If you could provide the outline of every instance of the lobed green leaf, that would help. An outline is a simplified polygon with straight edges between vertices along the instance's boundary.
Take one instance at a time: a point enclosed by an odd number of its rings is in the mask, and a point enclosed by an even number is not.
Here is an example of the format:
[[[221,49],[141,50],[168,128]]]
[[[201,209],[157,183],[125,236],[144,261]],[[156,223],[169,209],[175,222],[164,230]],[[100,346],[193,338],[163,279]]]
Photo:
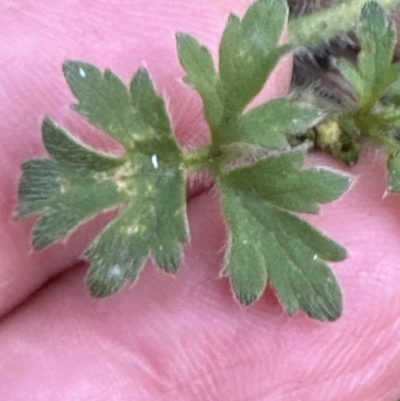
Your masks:
[[[362,76],[357,66],[350,62],[342,58],[339,62],[339,66],[342,74],[350,83],[354,89],[358,97],[359,103],[361,98],[365,95],[365,91],[364,86],[365,84]]]
[[[90,122],[109,134],[115,139],[129,149],[133,147],[136,142],[147,141],[152,137],[156,137],[165,133],[171,134],[171,129],[168,116],[164,102],[156,93],[148,73],[145,69],[139,69],[131,83],[129,91],[120,79],[107,69],[103,74],[95,67],[89,64],[75,61],[68,61],[63,66],[65,77],[71,89],[80,102],[74,105],[74,109]]]
[[[289,314],[293,314],[302,309],[311,317],[321,320],[335,320],[340,316],[342,308],[342,298],[338,283],[331,270],[323,261],[329,255],[329,259],[342,260],[347,255],[342,247],[326,237],[303,221],[292,215],[276,208],[250,193],[236,191],[222,185],[222,201],[231,237],[227,251],[224,273],[230,277],[234,291],[241,303],[248,305],[260,297],[266,288],[267,278],[275,289],[282,304]]]
[[[46,117],[42,126],[43,141],[53,160],[32,160],[24,164],[19,189],[19,216],[41,215],[33,233],[33,246],[38,249],[48,246],[71,232],[91,217],[111,208],[120,208],[120,214],[96,239],[86,254],[91,262],[88,285],[95,296],[105,296],[117,290],[127,281],[134,280],[148,257],[152,257],[166,272],[174,272],[179,265],[181,256],[181,243],[187,240],[185,181],[181,151],[173,136],[164,101],[156,92],[147,70],[141,69],[133,77],[129,91],[114,74],[107,70],[103,75],[97,68],[85,63],[67,62],[63,67],[68,82],[79,101],[76,109],[95,125],[103,129],[128,148],[128,152],[122,157],[113,157],[96,151],[77,140]]]
[[[339,197],[348,189],[350,182],[349,178],[345,176],[326,169],[301,169],[304,159],[304,153],[300,151],[292,151],[268,157],[250,166],[234,170],[228,174],[229,185],[237,190],[256,193],[260,198],[269,202],[278,207],[298,212],[317,213],[319,209],[317,204],[331,202]]]
[[[286,135],[295,132],[304,131],[314,124],[321,114],[316,108],[308,107],[290,102],[284,99],[278,99],[267,103],[241,116],[245,107],[259,92],[281,56],[289,50],[291,46],[279,46],[278,43],[287,19],[287,6],[284,1],[258,0],[249,9],[241,21],[235,14],[229,17],[219,49],[219,74],[215,69],[212,57],[208,49],[200,44],[191,35],[177,34],[177,42],[180,61],[187,74],[185,81],[198,91],[203,100],[206,118],[210,126],[214,146],[222,146],[236,142],[244,142],[258,146],[274,148],[288,148]]]
[[[75,169],[83,169],[100,172],[115,168],[123,164],[124,160],[123,158],[112,157],[108,155],[100,153],[90,148],[75,138],[70,134],[64,130],[56,126],[50,119],[46,117],[43,122],[42,127],[42,137],[46,149],[53,158],[62,164],[67,165]]]
[[[48,199],[56,196],[59,191],[60,193],[60,186],[57,181],[58,173],[57,165],[53,160],[43,159],[33,159],[22,164],[22,176],[19,183],[18,192],[18,218],[23,218],[40,213],[45,209]]]
[[[303,132],[315,125],[318,120],[322,117],[321,111],[312,106],[307,106],[297,103],[291,102],[286,99],[281,98],[272,100],[240,116],[237,121],[237,126],[233,129],[228,129],[223,137],[222,135],[220,140],[226,144],[234,142],[245,142],[273,149],[282,149],[290,147],[287,140],[287,135]]]
[[[362,10],[359,24],[356,31],[357,36],[360,42],[361,49],[358,59],[357,66],[352,66],[348,61],[341,62],[340,66],[343,76],[353,85],[358,97],[358,107],[361,113],[368,113],[379,99],[383,96],[389,85],[393,83],[399,76],[400,72],[400,65],[392,63],[393,55],[396,43],[396,35],[395,30],[387,18],[384,9],[376,2],[371,1],[365,4]]]
[[[135,180],[135,196],[130,199],[129,203],[118,218],[111,223],[95,240],[88,250],[86,255],[92,263],[88,276],[88,286],[93,295],[99,297],[107,296],[116,291],[127,281],[134,281],[142,268],[147,257],[152,255],[159,266],[168,272],[175,272],[179,266],[182,252],[181,243],[187,240],[187,228],[185,203],[185,194],[182,174],[179,170],[175,171],[160,163],[157,167],[157,175],[154,171],[155,165],[145,157],[136,158],[135,163],[141,165],[137,172],[137,176]]]
[[[223,208],[227,222],[230,240],[227,252],[224,273],[230,277],[234,291],[241,303],[247,305],[259,298],[265,289],[268,281],[272,284],[287,312],[292,314],[301,309],[312,317],[322,320],[335,320],[341,315],[342,301],[339,286],[332,272],[324,261],[340,261],[346,257],[346,251],[339,245],[297,217],[281,209],[302,212],[317,212],[319,203],[328,202],[340,196],[349,186],[348,178],[328,170],[316,169],[301,170],[304,155],[297,151],[269,157],[250,166],[234,170],[219,178],[218,183],[221,194]]]
[[[116,171],[123,162],[123,158],[115,158],[99,153],[73,138],[65,131],[58,127],[47,117],[42,124],[42,133],[44,144],[54,160],[41,159],[28,161],[22,165],[23,172],[19,186],[19,197],[18,214],[20,218],[32,215],[43,214],[35,228],[33,234],[33,244],[36,249],[44,248],[71,232],[83,222],[100,212],[117,206],[124,201],[124,197],[118,190],[116,183],[111,180],[109,176],[101,173],[107,170]]]
[[[154,130],[151,135],[155,140],[165,137],[171,137],[172,131],[169,118],[164,101],[156,92],[152,81],[147,70],[142,68],[137,71],[132,80],[130,86],[130,92],[132,101],[132,105],[138,112],[146,124]],[[143,137],[142,140],[148,141],[150,137]]]
[[[180,33],[176,36],[178,53],[180,61],[186,72],[185,82],[196,90],[200,95],[204,103],[205,115],[207,121],[212,131],[215,131],[221,122],[223,115],[223,106],[217,90],[217,85],[219,80],[219,76],[215,70],[213,59],[209,51],[206,47],[199,44],[196,39],[189,35]]]
[[[19,187],[19,217],[38,214],[42,215],[33,232],[33,245],[35,249],[41,249],[55,242],[64,236],[69,234],[86,220],[105,210],[116,207],[126,199],[119,193],[116,183],[109,179],[101,180],[97,172],[88,170],[83,171],[70,166],[61,165],[54,160],[31,160],[22,165],[23,173]]]
[[[77,98],[79,103],[73,105],[74,110],[91,123],[102,130],[107,133],[127,148],[133,148],[136,138],[146,135],[148,127],[132,104],[132,100],[129,91],[120,79],[109,70],[105,70],[104,75],[94,66],[90,64],[76,61],[68,61],[64,63],[63,68],[65,78],[72,91]]]
[[[230,16],[219,49],[219,69],[217,73],[210,51],[189,35],[177,34],[177,44],[180,61],[186,72],[185,81],[198,91],[204,103],[206,119],[212,132],[212,145],[185,158],[174,138],[165,102],[158,94],[147,71],[141,68],[132,79],[129,88],[109,70],[102,72],[90,64],[73,61],[64,63],[65,78],[78,101],[73,108],[92,124],[106,132],[126,148],[125,156],[117,158],[91,149],[46,118],[42,127],[44,144],[52,159],[46,160],[32,160],[24,164],[19,190],[19,216],[41,215],[33,234],[34,246],[39,249],[59,240],[92,216],[112,208],[119,208],[119,214],[96,238],[85,254],[92,263],[86,281],[93,296],[102,297],[118,291],[125,283],[135,281],[149,257],[167,272],[175,272],[181,262],[182,244],[189,237],[186,214],[185,169],[208,168],[215,173],[228,226],[229,240],[224,270],[231,280],[234,291],[241,303],[248,305],[260,297],[269,282],[273,285],[285,309],[292,315],[301,309],[312,317],[322,320],[335,320],[341,315],[342,299],[337,280],[325,262],[343,260],[347,254],[342,247],[290,212],[317,213],[320,203],[330,202],[340,196],[349,186],[348,178],[325,169],[302,169],[304,153],[290,150],[286,135],[299,133],[312,127],[322,116],[316,108],[280,99],[273,100],[246,113],[244,109],[259,92],[278,61],[291,47],[277,45],[286,23],[288,10],[285,0],[258,0],[251,6],[241,21],[235,14]],[[347,65],[348,74],[358,86],[357,93],[366,94],[364,62],[361,58],[358,67]],[[380,87],[398,73],[385,67],[386,61],[377,62],[379,51],[365,47],[363,57],[375,58],[375,71],[387,72],[391,78],[379,81],[373,88]],[[392,34],[379,15],[373,40],[380,36],[387,48]],[[366,10],[361,25],[373,23]],[[363,36],[372,35],[369,27]]]
[[[260,91],[268,76],[283,54],[289,51],[290,46],[278,46],[278,42],[285,26],[287,20],[288,10],[286,2],[281,0],[259,0],[249,8],[242,21],[235,15],[230,16],[221,41],[219,52],[219,71],[221,79],[219,90],[220,96],[229,114],[237,114],[242,112],[245,107],[256,95]]]

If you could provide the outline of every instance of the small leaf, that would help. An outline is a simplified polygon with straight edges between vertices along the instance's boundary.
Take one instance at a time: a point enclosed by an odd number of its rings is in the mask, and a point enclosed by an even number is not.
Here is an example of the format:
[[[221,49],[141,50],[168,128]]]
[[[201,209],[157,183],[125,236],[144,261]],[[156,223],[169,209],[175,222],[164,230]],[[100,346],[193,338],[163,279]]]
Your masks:
[[[47,150],[54,158],[56,160],[63,164],[66,164],[76,169],[86,169],[96,171],[105,171],[119,166],[124,162],[123,158],[111,157],[105,154],[101,154],[87,146],[62,129],[56,126],[49,118],[45,118],[42,125],[42,131],[43,141]]]
[[[205,46],[201,46],[194,38],[189,35],[181,33],[177,35],[177,46],[180,61],[186,72],[185,82],[194,88],[201,95],[204,104],[206,119],[209,124],[212,131],[216,129],[220,123],[223,115],[223,106],[217,92],[217,85],[219,78],[215,69],[211,54]]]
[[[258,299],[262,294],[266,288],[268,275],[267,262],[265,258],[265,253],[261,244],[263,240],[257,236],[260,232],[251,220],[241,204],[240,200],[233,191],[227,190],[222,192],[223,196],[223,205],[225,213],[229,226],[229,233],[228,248],[226,252],[226,260],[223,273],[230,277],[232,286],[237,299],[244,305],[249,305]]]
[[[182,153],[173,136],[164,100],[157,94],[147,71],[141,68],[133,78],[129,91],[115,75],[108,70],[103,75],[94,67],[86,63],[67,62],[64,67],[67,80],[80,102],[75,108],[94,124],[104,129],[128,148],[126,154],[119,158],[97,152],[74,138],[47,118],[43,122],[42,130],[45,146],[53,159],[32,160],[24,164],[19,189],[19,217],[41,215],[33,233],[33,246],[38,249],[48,246],[74,230],[80,225],[97,214],[112,208],[119,208],[120,214],[97,237],[86,254],[91,262],[88,283],[94,296],[106,296],[118,290],[125,282],[135,280],[147,257],[152,257],[166,272],[175,272],[179,265],[182,251],[181,245],[188,237],[186,214],[185,173],[182,167]]]
[[[303,132],[315,125],[318,120],[322,117],[321,111],[314,107],[291,102],[285,99],[274,99],[258,107],[239,117],[236,129],[231,129],[226,131],[225,136],[221,137],[221,142],[228,143],[241,141],[274,149],[288,148],[287,135]]]
[[[180,172],[171,170],[166,166],[158,165],[159,174],[154,174],[154,167],[148,158],[141,157],[136,160],[136,164],[141,164],[136,176],[137,195],[132,198],[127,206],[118,218],[111,223],[95,240],[88,250],[87,255],[91,262],[91,266],[88,277],[88,286],[94,296],[106,296],[118,290],[127,280],[134,281],[142,268],[147,257],[151,254],[159,266],[168,272],[175,272],[179,265],[182,251],[180,243],[187,240],[187,227],[185,211],[185,195]]]
[[[278,42],[285,26],[287,17],[287,4],[282,0],[257,0],[248,10],[242,21],[235,14],[229,17],[220,46],[219,75],[216,71],[212,57],[208,49],[200,44],[191,36],[183,34],[177,35],[178,51],[181,63],[187,73],[186,82],[198,91],[203,100],[206,119],[209,124],[212,135],[213,146],[222,146],[235,142],[244,142],[262,147],[281,148],[289,147],[285,136],[290,132],[309,128],[320,113],[314,108],[291,104],[283,99],[273,101],[239,117],[245,107],[257,94],[262,88],[272,70],[282,56],[292,48],[288,45],[279,46]]]
[[[130,91],[132,100],[132,104],[139,113],[148,126],[154,128],[154,136],[162,137],[165,135],[171,135],[172,130],[171,128],[169,119],[164,100],[156,93],[153,83],[146,69],[142,68],[137,71],[132,80],[130,87]],[[149,137],[144,137],[143,140],[149,140]]]
[[[69,234],[78,226],[95,215],[103,211],[117,206],[124,201],[124,197],[119,193],[116,184],[109,179],[102,179],[95,171],[76,169],[71,166],[61,165],[54,160],[31,160],[22,165],[23,173],[19,187],[19,217],[25,217],[29,215],[38,214],[43,214],[33,231],[33,244],[35,249],[41,249],[53,243],[62,237]]]
[[[387,166],[389,174],[389,182],[388,186],[390,191],[395,192],[400,192],[400,154],[396,154],[390,155],[388,159]]]
[[[396,33],[391,23],[389,23],[384,10],[377,2],[369,2],[364,5],[361,13],[360,22],[357,28],[356,33],[361,45],[361,51],[358,57],[357,67],[353,67],[349,62],[341,62],[340,67],[343,75],[352,85],[356,91],[358,98],[358,107],[361,113],[368,113],[378,100],[382,97],[389,85],[399,77],[400,71],[400,66],[397,64],[392,64],[393,55],[396,42]]]
[[[56,196],[59,191],[59,185],[57,182],[58,170],[55,162],[47,159],[40,159],[38,160],[30,160],[22,164],[21,166],[23,173],[19,183],[18,194],[19,199],[18,206],[18,218],[23,218],[40,213],[45,209],[48,199]]]
[[[67,61],[63,66],[64,75],[72,91],[79,101],[79,103],[74,105],[74,109],[86,119],[94,125],[109,134],[120,143],[128,148],[134,147],[135,139],[146,134],[147,125],[142,119],[137,110],[133,107],[131,97],[129,91],[120,79],[110,71],[106,70],[103,75],[96,67],[86,63],[74,61]]]
[[[304,154],[300,151],[285,152],[278,156],[271,156],[253,165],[232,171],[229,175],[229,183],[231,187],[242,191],[255,193],[263,199],[279,207],[298,212],[318,213],[318,203],[327,203],[336,199],[348,189],[350,181],[348,177],[323,168],[302,170],[301,167],[304,160]]]
[[[108,170],[115,173],[124,160],[107,156],[97,152],[74,139],[66,132],[56,126],[47,118],[43,121],[42,130],[43,140],[47,149],[56,160],[32,160],[22,164],[23,174],[19,186],[19,201],[18,212],[20,218],[37,214],[43,214],[33,233],[33,244],[36,249],[44,248],[71,232],[79,225],[100,212],[117,206],[124,201],[124,197],[118,190],[116,183],[111,180],[109,176],[101,172]]]
[[[388,104],[392,104],[396,106],[400,106],[400,79],[398,79],[392,83],[389,87],[385,94],[384,98],[382,99],[385,104],[390,103]]]
[[[365,84],[363,78],[358,69],[356,65],[344,59],[340,59],[338,63],[339,63],[340,70],[342,74],[350,83],[354,89],[359,98],[365,96],[364,91],[364,86]]]
[[[219,56],[219,69],[221,80],[221,84],[219,88],[221,98],[229,112],[235,114],[242,112],[245,107],[256,95],[260,91],[268,76],[283,54],[289,51],[290,46],[284,46],[278,47],[278,41],[286,24],[288,12],[286,2],[279,0],[257,0],[248,10],[242,21],[235,15],[230,16],[221,41]]]
[[[300,170],[304,156],[299,152],[291,152],[278,156],[272,156],[251,166],[231,171],[223,177],[220,175],[218,183],[220,190],[230,238],[224,273],[230,277],[235,294],[242,303],[248,305],[260,297],[269,280],[277,292],[278,296],[288,313],[295,314],[300,308],[313,318],[321,320],[335,320],[341,315],[342,303],[341,292],[336,279],[324,260],[339,261],[346,257],[346,250],[297,217],[281,209],[286,209],[302,212],[315,212],[318,208],[317,203],[328,202],[340,196],[348,187],[349,181],[346,177],[326,170],[319,169]],[[302,184],[296,185],[297,180]]]

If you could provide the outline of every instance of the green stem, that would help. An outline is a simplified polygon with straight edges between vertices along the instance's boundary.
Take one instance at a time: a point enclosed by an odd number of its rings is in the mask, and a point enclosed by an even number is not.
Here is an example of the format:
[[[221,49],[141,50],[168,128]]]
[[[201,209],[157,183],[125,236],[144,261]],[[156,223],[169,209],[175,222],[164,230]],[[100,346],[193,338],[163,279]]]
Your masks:
[[[192,152],[185,152],[183,155],[183,164],[186,170],[189,174],[193,172],[208,168],[209,168],[212,162],[213,158],[214,149],[210,146],[205,147]]]
[[[321,10],[307,16],[290,21],[288,25],[288,29],[292,43],[298,46],[313,46],[329,40],[339,35],[345,34],[354,28],[359,18],[363,5],[369,1],[364,0],[350,0],[337,5],[325,10]],[[389,11],[400,5],[400,0],[378,0],[377,2],[384,8]]]

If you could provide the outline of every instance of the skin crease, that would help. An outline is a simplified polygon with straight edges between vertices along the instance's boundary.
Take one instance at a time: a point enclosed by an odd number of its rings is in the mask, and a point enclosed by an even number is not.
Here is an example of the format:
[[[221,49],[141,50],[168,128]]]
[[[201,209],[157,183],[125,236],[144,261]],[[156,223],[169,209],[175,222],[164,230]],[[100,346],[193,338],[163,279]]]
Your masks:
[[[400,298],[398,294],[400,249],[400,197],[385,193],[386,179],[383,156],[372,150],[365,150],[359,164],[347,171],[355,179],[352,189],[338,201],[321,208],[321,215],[306,218],[346,247],[350,256],[345,262],[332,265],[343,289],[345,305],[342,318],[334,323],[315,322],[301,313],[291,318],[285,314],[270,288],[254,306],[242,308],[233,299],[227,278],[219,279],[226,237],[217,194],[212,190],[192,198],[187,205],[192,239],[185,247],[185,259],[177,275],[171,277],[149,263],[139,278],[140,282],[103,301],[91,299],[84,286],[85,264],[77,262],[83,250],[97,231],[111,216],[103,216],[82,228],[66,242],[37,253],[30,251],[28,237],[34,221],[13,222],[20,163],[32,157],[46,156],[40,137],[40,123],[45,114],[96,147],[117,152],[121,150],[68,109],[73,97],[62,78],[61,65],[65,59],[79,59],[94,63],[101,68],[109,67],[127,82],[138,67],[147,66],[160,92],[167,97],[177,135],[182,145],[194,148],[205,144],[209,138],[198,97],[181,82],[183,73],[176,56],[174,37],[176,31],[189,32],[212,49],[214,56],[228,13],[232,11],[242,15],[250,2],[242,0],[201,0],[194,2],[175,0],[93,0],[64,2],[19,0],[0,4],[1,69],[0,74],[0,151],[0,219],[0,307],[3,317],[0,321],[0,400],[131,400],[218,401],[222,400],[395,401],[400,397]],[[264,93],[264,98],[283,94],[290,82],[290,60],[286,59]],[[344,168],[325,156],[313,154],[307,163]],[[200,185],[194,181],[192,191]]]

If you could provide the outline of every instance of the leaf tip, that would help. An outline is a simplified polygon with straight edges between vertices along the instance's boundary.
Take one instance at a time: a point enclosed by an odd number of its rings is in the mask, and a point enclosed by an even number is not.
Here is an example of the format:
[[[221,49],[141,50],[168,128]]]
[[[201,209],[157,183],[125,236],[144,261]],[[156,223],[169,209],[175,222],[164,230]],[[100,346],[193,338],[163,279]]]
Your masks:
[[[37,225],[35,229],[32,236],[32,246],[35,251],[39,251],[44,249],[53,244],[56,240],[53,239],[48,236],[41,230],[40,229],[40,225]]]
[[[251,305],[260,299],[265,290],[266,284],[264,280],[260,283],[258,281],[256,285],[247,283],[240,282],[236,282],[235,278],[231,277],[231,281],[232,289],[236,298],[242,306],[246,307]]]
[[[315,314],[311,313],[308,315],[311,317],[321,321],[335,322],[336,321],[342,316],[343,308],[343,302],[341,294],[333,305],[331,303],[330,307],[325,309],[325,310]]]
[[[68,78],[71,74],[72,72],[76,70],[77,64],[79,64],[79,62],[71,60],[66,60],[62,65],[62,70],[65,77],[66,78]]]
[[[88,76],[94,73],[100,74],[99,70],[91,64],[79,61],[72,60],[68,60],[63,63],[62,68],[64,76],[67,82],[74,94],[76,94],[74,91],[74,87],[79,83],[88,78]]]
[[[136,71],[132,80],[131,89],[132,90],[140,90],[134,86],[132,89],[132,85],[137,85],[141,86],[142,85],[151,86],[151,88],[155,88],[154,87],[149,71],[146,68],[142,66]]]
[[[335,242],[335,248],[336,246],[335,252],[332,256],[331,258],[325,260],[328,260],[332,262],[340,262],[346,260],[348,256],[348,252],[346,248],[339,244]]]
[[[178,44],[178,46],[180,42],[186,39],[189,35],[183,32],[178,31],[175,35],[176,40]]]
[[[241,293],[235,292],[235,295],[239,301],[241,305],[246,307],[251,305],[252,304],[256,301],[257,301],[260,296],[261,295],[246,293]]]
[[[49,137],[54,131],[55,127],[56,129],[56,124],[47,116],[45,116],[42,122],[41,130],[42,134],[42,138],[45,145],[46,145],[47,142]]]
[[[125,281],[125,276],[120,266],[116,265],[110,267],[101,272],[94,264],[90,269],[86,279],[86,284],[88,289],[91,295],[96,298],[103,298],[111,295],[117,292],[124,285]]]

